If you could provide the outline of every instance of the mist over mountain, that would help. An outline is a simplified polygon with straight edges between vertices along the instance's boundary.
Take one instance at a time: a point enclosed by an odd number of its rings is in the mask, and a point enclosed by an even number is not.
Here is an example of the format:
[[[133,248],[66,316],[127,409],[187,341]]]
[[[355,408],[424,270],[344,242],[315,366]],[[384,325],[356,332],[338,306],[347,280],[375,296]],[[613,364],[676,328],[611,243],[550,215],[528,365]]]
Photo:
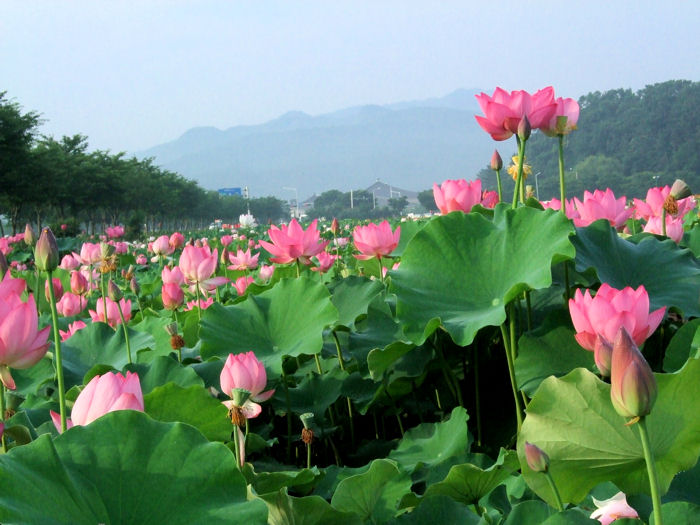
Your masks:
[[[348,190],[366,188],[378,179],[386,183],[417,191],[430,188],[434,182],[459,178],[473,179],[488,162],[495,146],[494,141],[476,123],[474,116],[479,110],[474,96],[479,90],[459,89],[443,97],[389,104],[358,106],[316,116],[294,110],[261,125],[237,126],[222,130],[212,127],[191,128],[176,140],[136,153],[140,157],[154,157],[156,164],[199,182],[206,189],[249,186],[251,196],[272,195],[287,199],[294,196],[289,188],[296,188],[300,200],[330,189]]]

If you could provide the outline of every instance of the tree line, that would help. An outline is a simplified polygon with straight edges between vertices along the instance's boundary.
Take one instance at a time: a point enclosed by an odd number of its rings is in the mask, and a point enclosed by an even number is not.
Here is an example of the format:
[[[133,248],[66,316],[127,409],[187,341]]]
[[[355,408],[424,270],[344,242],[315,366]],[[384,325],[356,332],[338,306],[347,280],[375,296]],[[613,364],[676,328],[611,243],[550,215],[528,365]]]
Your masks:
[[[200,187],[197,182],[155,165],[152,158],[142,159],[102,150],[88,151],[88,138],[83,135],[64,136],[60,139],[39,135],[40,115],[33,111],[24,112],[18,102],[8,99],[6,93],[0,91],[0,213],[9,219],[13,233],[19,232],[27,221],[39,226],[50,224],[65,225],[63,232],[74,233],[84,226],[92,233],[100,232],[109,224],[126,224],[133,235],[138,234],[144,227],[148,230],[171,229],[194,229],[204,227],[217,218],[234,224],[240,215],[249,211],[262,223],[287,217],[289,212],[285,202],[273,197],[246,199],[239,195],[227,196]],[[0,220],[0,235],[6,234]]]

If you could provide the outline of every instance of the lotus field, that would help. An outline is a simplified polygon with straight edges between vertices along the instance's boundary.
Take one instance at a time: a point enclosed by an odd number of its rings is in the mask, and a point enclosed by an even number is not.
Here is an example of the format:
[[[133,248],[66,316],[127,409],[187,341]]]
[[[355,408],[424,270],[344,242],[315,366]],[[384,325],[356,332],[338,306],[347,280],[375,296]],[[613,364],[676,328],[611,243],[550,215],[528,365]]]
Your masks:
[[[645,199],[629,199],[600,188],[568,201],[563,177],[566,136],[577,128],[578,105],[570,99],[556,99],[550,87],[531,94],[499,90],[478,97],[483,113],[476,121],[497,141],[513,140],[518,152],[506,181],[498,152],[491,161],[499,191],[482,191],[481,181],[449,180],[433,185],[439,215],[374,223],[319,220],[264,226],[248,215],[218,231],[173,232],[124,243],[122,226],[107,227],[102,238],[57,237],[47,228],[0,239],[0,354],[2,453],[0,457],[0,522],[39,524],[219,524],[384,524],[515,524],[700,523],[700,221],[694,196],[683,182],[649,189]],[[561,198],[539,203],[525,187],[527,140],[535,129],[560,141]],[[503,202],[503,188],[514,189],[512,202]]]

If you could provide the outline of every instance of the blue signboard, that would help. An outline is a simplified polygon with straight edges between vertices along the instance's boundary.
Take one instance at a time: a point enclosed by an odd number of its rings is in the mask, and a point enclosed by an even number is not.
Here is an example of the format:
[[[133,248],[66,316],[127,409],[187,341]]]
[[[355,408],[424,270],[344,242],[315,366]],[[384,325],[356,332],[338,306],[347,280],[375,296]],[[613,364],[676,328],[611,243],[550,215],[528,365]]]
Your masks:
[[[242,191],[241,187],[235,187],[231,188],[222,188],[217,190],[219,194],[224,195],[232,196],[233,195],[242,195]]]

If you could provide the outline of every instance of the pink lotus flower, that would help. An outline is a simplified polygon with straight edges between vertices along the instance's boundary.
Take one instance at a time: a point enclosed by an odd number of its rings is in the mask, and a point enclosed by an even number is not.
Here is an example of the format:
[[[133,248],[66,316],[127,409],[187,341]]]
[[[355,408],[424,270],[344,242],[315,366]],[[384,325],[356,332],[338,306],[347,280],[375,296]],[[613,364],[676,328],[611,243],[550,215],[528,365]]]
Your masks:
[[[139,254],[136,258],[135,262],[139,265],[146,265],[148,264],[148,260],[146,256],[143,254]]]
[[[87,305],[87,300],[80,296],[69,292],[67,292],[62,296],[61,300],[57,302],[56,306],[58,314],[65,317],[71,317],[77,315],[84,310]]]
[[[626,418],[642,417],[649,414],[656,400],[658,390],[655,377],[649,365],[625,329],[621,326],[612,346],[611,372],[610,377],[611,391],[610,395],[612,404],[617,413]]]
[[[469,182],[463,179],[458,180],[447,180],[443,182],[441,186],[433,184],[433,192],[436,205],[442,214],[446,214],[455,211],[462,211],[468,214],[473,206],[482,202],[482,191],[481,180],[477,180]]]
[[[59,330],[61,338],[62,343],[71,337],[78,331],[88,326],[81,320],[77,320],[68,325],[68,331]]]
[[[647,192],[645,201],[635,198],[634,202],[636,217],[647,221],[652,217],[661,217],[664,203],[671,191],[671,187],[667,185],[663,187],[650,188]],[[677,201],[678,211],[674,216],[682,218],[696,206],[694,197],[692,196]]]
[[[251,276],[247,277],[243,276],[237,279],[233,285],[237,292],[239,296],[244,295],[247,288],[255,279]]]
[[[517,132],[518,126],[523,117],[527,116],[532,130],[538,129],[549,123],[557,107],[554,97],[554,91],[552,87],[545,88],[532,95],[522,90],[509,93],[498,86],[491,97],[483,93],[476,96],[478,102],[485,116],[476,116],[479,125],[496,140],[500,141],[508,139]]]
[[[496,191],[485,190],[482,195],[480,204],[484,207],[490,209],[494,208],[499,201],[498,192]]]
[[[275,268],[273,265],[264,265],[260,267],[259,274],[260,279],[264,281],[269,281],[273,274],[274,274]]]
[[[322,274],[326,272],[332,268],[336,260],[339,256],[330,254],[326,252],[321,252],[315,256],[315,258],[317,263],[316,267],[311,268],[312,271],[316,271]]]
[[[48,347],[47,341],[49,336],[50,326],[38,331],[38,319],[35,301],[33,295],[29,294],[27,302],[23,302],[17,292],[20,287],[17,279],[12,279],[7,273],[0,284],[0,379],[7,389],[15,390],[15,384],[10,372],[10,367],[18,369],[27,369],[37,363],[45,354]]]
[[[75,270],[71,272],[70,279],[71,293],[78,295],[82,295],[86,293],[89,289],[89,285],[87,280],[83,274]]]
[[[101,248],[99,243],[91,243],[85,242],[81,247],[80,255],[73,253],[73,257],[79,258],[82,264],[89,265],[97,263],[101,261]]]
[[[576,208],[574,201],[566,199],[566,217],[572,220],[576,219],[580,219],[580,215]],[[561,210],[561,202],[558,198],[553,198],[548,201],[541,201],[542,206],[546,209]]]
[[[649,313],[649,297],[643,285],[634,290],[630,286],[620,290],[610,287],[607,283],[603,283],[593,298],[588,289],[582,294],[580,288],[576,292],[573,299],[569,300],[569,310],[576,333],[575,338],[583,348],[596,353],[596,361],[601,372],[611,369],[609,361],[601,352],[605,349],[599,341],[596,352],[596,340],[599,336],[605,344],[611,345],[620,328],[624,327],[637,345],[641,345],[656,329],[662,321],[665,311],[665,306]]]
[[[683,219],[679,217],[674,217],[670,215],[666,215],[666,236],[674,240],[677,244],[681,241],[684,234]],[[659,235],[663,235],[662,221],[662,217],[654,216],[649,218],[643,230],[645,232],[651,233]]]
[[[0,251],[4,256],[9,255],[12,250],[9,239],[5,237],[0,237]]]
[[[184,275],[181,269],[177,265],[171,269],[167,266],[164,266],[162,272],[161,272],[163,284],[175,284],[179,286],[184,285],[185,281]]]
[[[220,240],[221,244],[225,247],[228,247],[231,243],[233,240],[233,236],[229,235],[223,235]]]
[[[185,239],[183,234],[179,232],[174,232],[169,238],[169,244],[171,252],[184,246]]]
[[[371,223],[366,226],[356,226],[353,232],[354,243],[357,249],[361,252],[360,255],[355,255],[356,259],[365,260],[375,257],[380,258],[388,255],[395,250],[398,245],[400,237],[400,225],[393,233],[390,224],[386,220],[378,225]]]
[[[128,244],[125,242],[118,242],[110,241],[107,243],[115,247],[115,252],[117,255],[124,254],[128,253]]]
[[[63,295],[63,287],[62,283],[60,279],[54,277],[52,279],[54,295],[56,301],[59,301]],[[45,297],[48,303],[50,299],[49,280],[47,279],[44,284],[45,292]]]
[[[240,409],[247,419],[258,417],[262,409],[258,402],[263,402],[269,399],[274,393],[274,389],[263,392],[267,382],[266,371],[263,364],[256,357],[253,351],[235,355],[230,353],[220,375],[220,384],[222,392],[229,397],[233,397],[232,389],[240,388],[250,391],[250,397]],[[233,400],[222,402],[230,409],[234,408]]]
[[[87,425],[107,413],[119,410],[134,410],[144,412],[143,396],[138,375],[128,371],[125,378],[121,373],[106,372],[107,374],[94,376],[77,397],[72,409],[70,423],[67,420],[67,428]],[[56,428],[60,433],[60,415],[51,410],[51,417]]]
[[[229,262],[232,264],[226,268],[233,270],[240,270],[242,271],[257,268],[258,264],[259,252],[252,256],[250,249],[244,251],[238,248],[236,255],[232,253],[228,253]]]
[[[58,267],[65,270],[70,271],[77,269],[81,265],[81,261],[79,257],[77,258],[71,254],[67,254],[62,258],[61,262]]]
[[[97,300],[96,307],[96,311],[92,310],[88,310],[93,322],[103,322],[107,322],[113,329],[119,324],[121,324],[121,320],[117,303],[106,297],[107,309],[107,320],[105,321],[104,308],[104,302],[101,298]],[[131,301],[124,298],[122,298],[119,302],[125,322],[129,321],[131,317]]]
[[[349,238],[347,237],[338,237],[334,239],[334,245],[339,248],[345,247],[349,242]]]
[[[565,135],[576,129],[580,110],[578,102],[572,98],[559,98],[555,99],[556,109],[549,121],[540,128],[542,132],[549,136]]]
[[[210,297],[206,299],[200,299],[199,306],[200,310],[205,310],[214,303],[214,297]],[[193,308],[197,306],[197,300],[187,301],[184,311],[189,311],[193,309]]]
[[[320,242],[320,234],[317,228],[317,219],[313,220],[305,232],[296,220],[292,219],[288,226],[283,224],[281,229],[273,225],[268,231],[272,243],[260,240],[260,243],[266,250],[274,256],[270,260],[276,263],[285,264],[299,260],[302,263],[306,265],[310,264],[310,258],[324,250],[329,241]]]
[[[122,236],[123,236],[125,231],[123,226],[116,225],[118,226],[109,227],[105,228],[105,232],[109,238],[118,238]]]
[[[210,292],[218,286],[230,282],[226,277],[212,277],[218,263],[218,253],[216,249],[212,253],[208,247],[198,247],[189,245],[184,248],[179,261],[179,266],[185,278],[185,283],[190,286],[193,291],[197,287],[204,293]]]
[[[614,194],[610,188],[603,191],[599,190],[595,190],[593,194],[587,191],[584,192],[584,199],[582,203],[578,198],[574,197],[574,201],[576,208],[581,217],[573,220],[576,227],[584,227],[589,225],[599,219],[607,219],[614,228],[622,228],[634,212],[634,208],[626,209],[626,199],[624,196],[616,199]]]
[[[164,283],[162,286],[162,301],[165,308],[169,310],[175,310],[181,306],[184,302],[184,292],[178,284],[174,283]]]
[[[24,292],[26,285],[24,279],[12,278],[9,272],[7,272],[0,281],[0,301],[4,297],[11,295],[20,295]]]
[[[174,249],[170,244],[168,235],[162,235],[153,241],[151,248],[153,252],[156,256],[164,256],[173,253]]]
[[[610,499],[600,501],[593,498],[594,503],[598,509],[591,514],[589,518],[598,520],[603,525],[608,525],[618,519],[623,518],[639,518],[637,511],[628,505],[624,492],[619,492]]]

